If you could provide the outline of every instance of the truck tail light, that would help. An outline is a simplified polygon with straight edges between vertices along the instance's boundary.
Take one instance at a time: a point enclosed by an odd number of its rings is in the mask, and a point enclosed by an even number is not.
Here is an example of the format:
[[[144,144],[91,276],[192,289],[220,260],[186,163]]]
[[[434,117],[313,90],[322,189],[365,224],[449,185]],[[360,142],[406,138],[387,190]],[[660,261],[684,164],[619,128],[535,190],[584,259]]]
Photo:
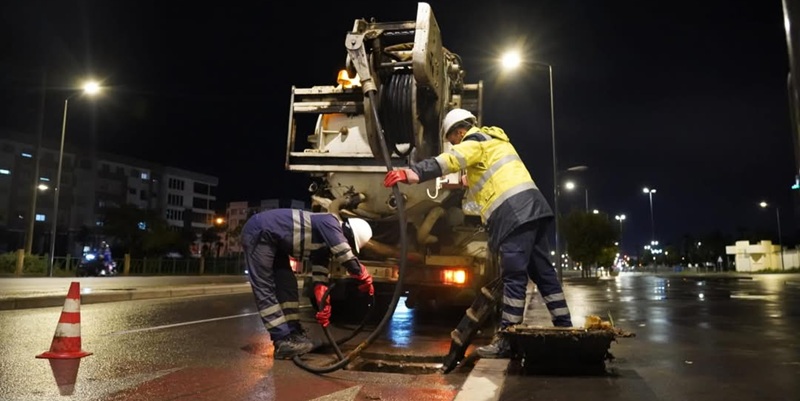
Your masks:
[[[441,279],[444,284],[449,285],[462,285],[466,283],[467,279],[467,273],[465,269],[461,268],[450,268],[441,270]]]

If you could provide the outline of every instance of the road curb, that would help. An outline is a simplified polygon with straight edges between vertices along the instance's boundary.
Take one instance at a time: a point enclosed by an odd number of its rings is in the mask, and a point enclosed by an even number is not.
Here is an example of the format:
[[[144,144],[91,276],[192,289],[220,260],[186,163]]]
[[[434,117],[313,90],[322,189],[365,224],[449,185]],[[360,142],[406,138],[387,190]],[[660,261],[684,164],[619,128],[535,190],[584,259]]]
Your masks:
[[[500,399],[503,387],[510,362],[510,359],[479,359],[463,384],[461,389],[456,396],[454,401],[496,401]]]
[[[173,287],[138,289],[112,290],[81,294],[81,305],[138,300],[210,295],[219,295],[251,292],[251,287],[249,283],[227,285],[212,285],[185,287]],[[65,301],[65,295],[43,295],[39,296],[12,297],[0,299],[0,311],[7,310],[27,309],[63,306]]]

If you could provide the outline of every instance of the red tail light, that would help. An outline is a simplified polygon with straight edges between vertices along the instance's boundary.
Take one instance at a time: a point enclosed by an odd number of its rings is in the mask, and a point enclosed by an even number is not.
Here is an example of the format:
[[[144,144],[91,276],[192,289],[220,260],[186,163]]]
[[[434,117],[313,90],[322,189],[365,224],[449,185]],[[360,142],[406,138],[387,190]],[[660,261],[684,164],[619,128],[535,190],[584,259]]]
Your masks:
[[[449,285],[464,285],[467,281],[467,274],[466,269],[460,268],[449,268],[441,270],[441,279],[444,284]]]

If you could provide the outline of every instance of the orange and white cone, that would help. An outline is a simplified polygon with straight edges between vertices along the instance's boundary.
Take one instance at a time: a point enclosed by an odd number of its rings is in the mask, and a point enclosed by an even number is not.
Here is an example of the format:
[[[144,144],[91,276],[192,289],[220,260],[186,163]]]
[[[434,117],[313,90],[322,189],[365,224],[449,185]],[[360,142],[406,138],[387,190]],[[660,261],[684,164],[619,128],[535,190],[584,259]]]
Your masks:
[[[48,358],[61,395],[70,395],[74,390],[80,359],[93,353],[82,350],[80,324],[80,282],[72,282],[49,350],[36,356],[36,358]]]

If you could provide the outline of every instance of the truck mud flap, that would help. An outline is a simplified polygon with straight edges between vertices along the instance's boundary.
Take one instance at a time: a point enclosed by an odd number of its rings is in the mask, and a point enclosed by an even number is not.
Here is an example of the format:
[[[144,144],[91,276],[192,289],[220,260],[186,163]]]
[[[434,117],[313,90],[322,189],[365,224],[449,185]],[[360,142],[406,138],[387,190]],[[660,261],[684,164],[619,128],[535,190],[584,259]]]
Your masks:
[[[485,323],[489,316],[495,311],[497,306],[502,299],[502,279],[498,277],[483,287],[471,306],[466,311],[465,315],[461,320],[457,326],[451,333],[451,343],[449,353],[444,357],[442,369],[444,373],[448,373],[458,366],[460,362],[464,359],[466,351],[474,338],[476,333]]]

